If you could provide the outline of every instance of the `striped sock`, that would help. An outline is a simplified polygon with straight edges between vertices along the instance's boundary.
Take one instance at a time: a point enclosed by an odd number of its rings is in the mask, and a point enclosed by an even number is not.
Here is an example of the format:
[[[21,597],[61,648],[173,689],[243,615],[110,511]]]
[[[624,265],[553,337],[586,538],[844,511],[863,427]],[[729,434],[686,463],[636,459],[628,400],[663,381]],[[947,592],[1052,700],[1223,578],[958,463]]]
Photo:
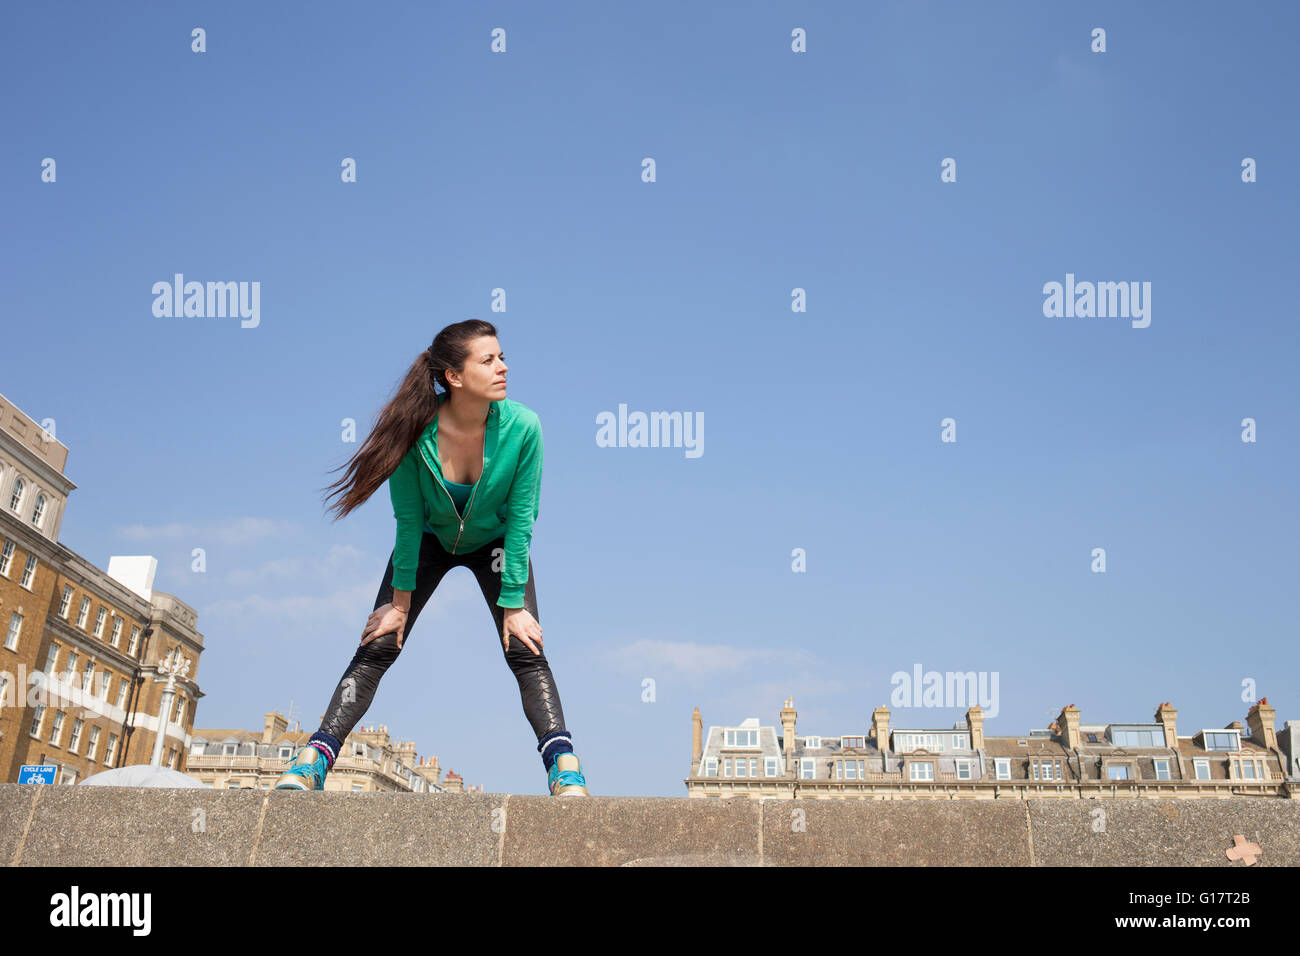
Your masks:
[[[342,744],[335,736],[323,731],[318,731],[309,738],[308,745],[313,746],[325,755],[327,762],[327,769],[331,768],[341,749]]]
[[[545,769],[549,773],[556,757],[562,753],[573,753],[571,737],[566,730],[559,730],[547,734],[540,738],[537,748],[542,757]]]

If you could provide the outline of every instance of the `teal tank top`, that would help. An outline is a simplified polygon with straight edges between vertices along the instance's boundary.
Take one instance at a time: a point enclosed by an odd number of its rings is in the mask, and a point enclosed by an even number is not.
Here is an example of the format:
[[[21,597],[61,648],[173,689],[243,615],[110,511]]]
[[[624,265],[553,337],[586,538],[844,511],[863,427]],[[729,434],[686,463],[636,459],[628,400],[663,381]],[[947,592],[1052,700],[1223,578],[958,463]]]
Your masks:
[[[471,495],[474,485],[458,483],[443,479],[445,484],[458,512],[463,518],[465,507]],[[425,531],[432,534],[432,529],[426,521]]]

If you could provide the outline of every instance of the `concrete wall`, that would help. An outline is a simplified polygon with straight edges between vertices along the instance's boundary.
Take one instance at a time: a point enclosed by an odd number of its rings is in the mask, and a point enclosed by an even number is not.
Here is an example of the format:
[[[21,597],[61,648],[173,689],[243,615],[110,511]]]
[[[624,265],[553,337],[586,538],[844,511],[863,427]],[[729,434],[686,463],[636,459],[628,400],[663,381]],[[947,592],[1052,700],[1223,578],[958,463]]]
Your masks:
[[[942,801],[773,801],[611,797],[557,798],[533,795],[358,793],[132,788],[0,784],[0,861],[20,866],[277,865],[784,865],[1245,866],[1225,855],[1238,834],[1261,848],[1255,866],[1300,866],[1300,803],[1278,798]],[[336,835],[327,843],[311,839],[322,832]]]

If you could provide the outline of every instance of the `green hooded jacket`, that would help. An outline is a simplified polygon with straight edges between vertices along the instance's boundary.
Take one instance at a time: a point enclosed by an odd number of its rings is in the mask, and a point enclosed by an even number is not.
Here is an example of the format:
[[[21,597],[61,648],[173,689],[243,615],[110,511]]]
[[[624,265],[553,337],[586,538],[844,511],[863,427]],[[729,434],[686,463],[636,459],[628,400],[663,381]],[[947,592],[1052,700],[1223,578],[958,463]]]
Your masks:
[[[477,549],[498,538],[505,537],[498,607],[518,608],[523,606],[533,523],[538,516],[543,452],[541,424],[537,413],[520,403],[504,399],[490,403],[483,448],[483,470],[466,505],[465,519],[458,514],[442,476],[437,447],[437,415],[429,423],[387,481],[397,527],[391,584],[395,590],[414,590],[421,541],[427,524],[447,552],[461,554]],[[438,396],[440,404],[446,399],[445,393]]]

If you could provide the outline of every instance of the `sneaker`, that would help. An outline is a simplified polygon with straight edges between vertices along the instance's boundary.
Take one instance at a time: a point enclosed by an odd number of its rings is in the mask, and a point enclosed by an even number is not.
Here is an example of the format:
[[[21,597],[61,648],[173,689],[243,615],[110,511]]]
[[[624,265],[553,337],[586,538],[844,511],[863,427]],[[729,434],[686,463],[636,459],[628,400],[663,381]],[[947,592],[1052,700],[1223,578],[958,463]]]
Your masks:
[[[273,789],[300,790],[323,790],[323,782],[328,769],[328,761],[323,752],[314,746],[308,745],[300,750],[292,766],[280,777]]]
[[[548,776],[548,782],[551,796],[590,796],[579,758],[574,753],[561,753],[553,763]]]

